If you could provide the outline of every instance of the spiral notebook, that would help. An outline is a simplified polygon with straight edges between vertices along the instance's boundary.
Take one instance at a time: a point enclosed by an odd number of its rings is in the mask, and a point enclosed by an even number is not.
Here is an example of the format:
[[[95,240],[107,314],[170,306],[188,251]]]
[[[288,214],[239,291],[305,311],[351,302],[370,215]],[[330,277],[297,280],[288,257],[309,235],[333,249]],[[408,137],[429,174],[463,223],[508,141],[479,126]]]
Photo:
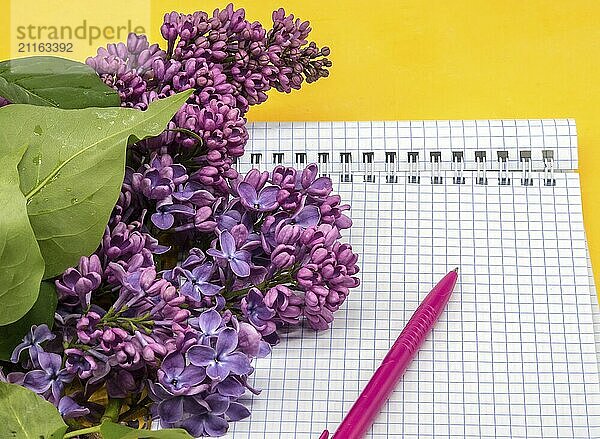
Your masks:
[[[233,424],[228,438],[317,438],[324,428],[336,428],[423,297],[440,278],[456,265],[460,267],[459,282],[447,309],[367,436],[376,438],[600,438],[600,391],[596,340],[600,324],[583,223],[578,167],[576,126],[573,120],[485,120],[463,121],[268,123],[252,123],[246,160],[238,163],[239,170],[269,169],[278,164],[301,166],[314,162],[334,181],[334,188],[351,206],[354,225],[345,237],[360,255],[361,283],[338,313],[331,329],[320,333],[304,328],[288,332],[270,357],[257,361],[252,384],[264,390],[260,396],[246,399],[252,410],[251,418]]]

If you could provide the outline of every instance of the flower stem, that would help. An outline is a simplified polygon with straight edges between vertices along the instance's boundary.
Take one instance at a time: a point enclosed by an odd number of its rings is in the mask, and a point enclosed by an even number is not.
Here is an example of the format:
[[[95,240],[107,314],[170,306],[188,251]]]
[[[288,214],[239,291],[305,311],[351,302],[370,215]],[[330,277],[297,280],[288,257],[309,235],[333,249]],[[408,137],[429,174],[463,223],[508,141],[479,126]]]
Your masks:
[[[64,439],[74,438],[75,437],[86,434],[95,433],[100,431],[100,424],[95,426],[69,432],[64,435]]]
[[[102,414],[101,422],[106,420],[112,422],[117,422],[123,402],[123,399],[115,398],[110,398],[107,403],[103,416]]]
[[[268,279],[257,285],[253,285],[239,290],[224,293],[223,296],[228,300],[236,300],[242,298],[248,293],[250,289],[255,288],[264,293],[273,286],[293,284],[295,279],[294,278],[295,274],[300,267],[294,265],[294,266],[276,273],[271,279]]]

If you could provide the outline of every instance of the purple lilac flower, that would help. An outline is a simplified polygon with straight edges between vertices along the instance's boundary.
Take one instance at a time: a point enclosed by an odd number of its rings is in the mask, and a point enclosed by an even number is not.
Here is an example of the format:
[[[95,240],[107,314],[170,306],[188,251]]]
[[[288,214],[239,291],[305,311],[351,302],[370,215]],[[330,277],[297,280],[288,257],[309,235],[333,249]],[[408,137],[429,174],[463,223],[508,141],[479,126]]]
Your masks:
[[[83,379],[91,377],[98,366],[95,358],[91,355],[86,353],[80,349],[76,348],[69,348],[64,351],[65,356],[66,354],[65,367],[66,371]]]
[[[274,332],[276,328],[275,324],[272,320],[276,313],[266,305],[263,297],[259,290],[253,287],[248,293],[246,297],[241,300],[241,308],[244,315],[252,325],[258,329],[263,335],[268,335]]]
[[[195,437],[207,436],[222,436],[227,432],[228,426],[228,422],[221,416],[227,412],[230,406],[229,398],[217,394],[213,394],[208,396],[200,402],[195,399],[189,398],[185,400],[184,405],[185,412],[193,414],[181,422],[181,427],[185,428],[189,433]]]
[[[256,189],[250,184],[245,182],[241,182],[237,189],[240,196],[240,201],[246,208],[262,212],[271,211],[277,208],[277,196],[279,189],[274,186],[265,187],[257,193]]]
[[[37,393],[42,394],[49,390],[51,391],[51,395],[50,399],[53,401],[59,401],[65,383],[69,383],[73,380],[74,376],[65,369],[61,368],[62,359],[60,355],[54,353],[38,352],[38,361],[41,369],[32,370],[26,373],[23,380],[23,385]]]
[[[223,288],[209,282],[214,273],[213,264],[209,263],[205,263],[190,270],[181,269],[180,272],[182,274],[180,283],[181,287],[180,290],[181,294],[190,297],[199,302],[203,296],[213,296],[218,293]]]
[[[184,415],[184,408],[183,403],[188,397],[184,395],[175,395],[171,393],[158,383],[150,382],[149,385],[150,396],[155,403],[153,407],[153,410],[155,414],[160,420],[162,427],[169,428],[179,421],[181,421]]]
[[[40,325],[33,325],[28,334],[24,337],[22,342],[17,345],[13,351],[10,360],[13,364],[18,362],[22,352],[27,349],[28,349],[30,357],[33,361],[37,361],[38,352],[42,352],[41,343],[54,339],[56,335],[52,333],[46,324]]]
[[[211,340],[216,338],[223,329],[223,320],[220,314],[216,310],[212,309],[201,313],[200,316],[190,319],[188,324],[198,331],[198,342],[201,344],[209,344]]]
[[[231,269],[235,275],[242,277],[247,277],[250,273],[250,267],[249,263],[251,255],[247,250],[237,250],[236,243],[234,238],[229,231],[225,231],[220,234],[219,241],[221,250],[217,250],[213,248],[208,249],[207,253],[220,261],[224,261]]]
[[[206,376],[206,372],[205,368],[192,365],[186,366],[184,356],[179,353],[172,353],[165,358],[158,372],[158,382],[163,385],[165,389],[174,395],[191,395],[196,394],[205,389],[200,385]]]
[[[230,328],[226,328],[219,333],[217,340],[215,349],[209,346],[203,345],[192,346],[188,352],[189,359],[192,364],[198,366],[205,366],[207,375],[213,380],[222,381],[231,373],[238,375],[243,375],[251,372],[252,369],[247,356],[240,352],[235,352],[238,342],[238,336],[236,331]]]
[[[184,215],[190,217],[194,215],[196,210],[192,207],[181,204],[173,204],[170,197],[158,204],[156,212],[152,214],[151,219],[155,226],[162,230],[170,229],[175,224],[175,215]]]

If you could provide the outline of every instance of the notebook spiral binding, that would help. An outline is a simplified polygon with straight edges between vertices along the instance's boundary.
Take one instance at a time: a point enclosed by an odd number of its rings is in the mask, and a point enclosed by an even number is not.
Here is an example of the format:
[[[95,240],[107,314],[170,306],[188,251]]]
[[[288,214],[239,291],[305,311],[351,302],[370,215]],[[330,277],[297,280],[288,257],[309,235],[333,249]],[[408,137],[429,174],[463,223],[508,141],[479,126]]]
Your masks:
[[[376,151],[363,152],[357,163],[352,152],[339,152],[338,158],[328,152],[317,152],[316,159],[321,176],[338,177],[340,182],[351,183],[358,176],[362,176],[362,180],[367,183],[376,183],[378,178],[382,178],[385,183],[397,183],[400,177],[405,178],[408,184],[421,184],[421,174],[426,172],[430,184],[436,185],[444,183],[444,178],[449,178],[454,185],[466,184],[468,177],[473,178],[476,185],[488,185],[490,181],[488,177],[488,173],[497,173],[497,184],[503,186],[518,184],[525,186],[534,186],[534,174],[538,173],[544,186],[556,186],[554,150],[542,150],[542,166],[535,167],[531,150],[521,150],[517,159],[511,158],[508,150],[497,150],[495,166],[488,159],[486,151],[475,151],[471,162],[467,162],[464,151],[451,151],[451,162],[444,162],[441,151],[429,151],[429,161],[423,161],[418,151],[407,151],[406,161],[401,164],[396,151],[384,151],[383,161],[377,161]],[[310,162],[306,152],[295,152],[292,159],[294,166],[301,169],[307,166]],[[272,164],[276,166],[290,164],[286,159],[286,152],[273,152],[272,157]],[[261,167],[263,160],[263,153],[250,153],[250,167]]]

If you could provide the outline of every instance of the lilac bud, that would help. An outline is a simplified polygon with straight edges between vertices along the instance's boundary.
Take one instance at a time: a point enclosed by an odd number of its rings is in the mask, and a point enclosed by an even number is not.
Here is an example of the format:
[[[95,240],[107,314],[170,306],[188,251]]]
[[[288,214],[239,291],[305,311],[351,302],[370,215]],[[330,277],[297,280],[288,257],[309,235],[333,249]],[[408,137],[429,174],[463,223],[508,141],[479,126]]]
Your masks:
[[[77,335],[80,341],[86,344],[92,343],[102,336],[102,331],[96,325],[101,319],[100,315],[93,311],[90,311],[79,319],[76,326],[77,331]]]
[[[273,251],[271,255],[271,263],[274,268],[279,269],[283,269],[289,267],[295,263],[295,257],[294,255],[295,251],[295,247],[289,245],[279,244]]]
[[[258,356],[260,345],[262,338],[261,334],[251,325],[245,322],[239,322],[238,343],[238,349],[247,354],[254,357]]]

